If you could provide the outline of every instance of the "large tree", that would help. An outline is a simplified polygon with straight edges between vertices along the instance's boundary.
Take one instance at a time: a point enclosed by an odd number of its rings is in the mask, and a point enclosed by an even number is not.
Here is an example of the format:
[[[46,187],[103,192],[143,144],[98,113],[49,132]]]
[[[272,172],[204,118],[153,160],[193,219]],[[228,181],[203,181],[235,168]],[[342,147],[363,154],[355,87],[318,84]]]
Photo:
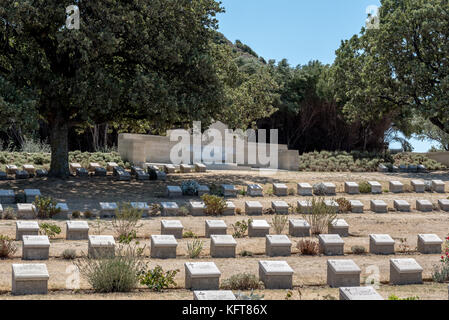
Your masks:
[[[368,123],[373,120],[391,121],[393,126],[404,132],[407,136],[413,133],[414,126],[409,123],[417,115],[428,120],[444,132],[449,133],[449,0],[382,0],[379,12],[380,24],[378,29],[362,29],[361,34],[343,42],[337,53],[337,58],[334,65],[337,87],[336,95],[345,105],[345,111],[352,118],[359,118]]]
[[[192,120],[209,120],[219,109],[222,93],[222,86],[216,74],[210,50],[210,41],[217,26],[216,14],[222,11],[220,3],[213,0],[129,0],[75,1],[80,11],[80,29],[67,29],[66,24],[66,3],[62,4],[59,0],[31,0],[18,1],[0,0],[0,77],[19,92],[32,92],[37,105],[29,104],[30,112],[35,112],[48,123],[50,129],[51,159],[50,175],[60,177],[68,176],[68,131],[70,127],[85,123],[104,123],[108,121],[135,120],[147,119],[157,128],[166,128],[172,125],[182,125]]]

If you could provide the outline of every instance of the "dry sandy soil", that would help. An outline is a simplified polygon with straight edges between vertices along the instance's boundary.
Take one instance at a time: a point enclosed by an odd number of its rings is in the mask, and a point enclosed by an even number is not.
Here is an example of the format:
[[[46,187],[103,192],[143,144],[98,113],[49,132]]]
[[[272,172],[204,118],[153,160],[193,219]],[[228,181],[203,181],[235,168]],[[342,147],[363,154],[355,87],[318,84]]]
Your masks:
[[[321,173],[246,171],[212,171],[199,174],[170,174],[166,182],[145,181],[117,182],[110,177],[61,180],[45,179],[0,181],[0,189],[14,189],[17,193],[26,188],[38,188],[44,196],[51,196],[59,202],[66,202],[71,210],[90,210],[97,213],[100,201],[126,202],[143,201],[151,203],[164,201],[165,185],[180,185],[183,180],[194,179],[205,185],[228,183],[242,187],[249,183],[261,183],[268,192],[273,182],[286,183],[291,188],[296,188],[297,182],[334,182],[337,186],[337,198],[342,197],[361,200],[365,206],[365,214],[340,214],[350,225],[350,237],[345,238],[345,256],[335,257],[331,259],[353,259],[362,270],[361,279],[362,284],[370,280],[374,270],[379,270],[380,284],[378,291],[385,299],[392,294],[402,297],[417,296],[421,299],[448,299],[448,284],[437,284],[431,281],[433,266],[439,263],[439,255],[422,255],[416,251],[417,235],[421,233],[434,233],[443,238],[448,235],[449,213],[436,210],[430,213],[416,212],[415,205],[416,199],[427,199],[435,203],[440,199],[447,198],[448,194],[428,193],[420,194],[408,191],[401,194],[385,193],[381,195],[350,195],[342,193],[344,182],[374,180],[381,182],[384,190],[388,190],[388,180],[399,180],[409,187],[411,179],[440,179],[448,183],[449,173],[441,172],[422,174],[390,173]],[[19,249],[12,259],[0,261],[0,299],[192,299],[192,293],[184,288],[184,263],[188,261],[186,245],[191,239],[178,240],[178,258],[165,260],[149,259],[149,235],[160,234],[160,217],[144,218],[138,230],[138,236],[141,243],[145,245],[146,262],[152,267],[160,265],[165,269],[181,269],[176,278],[177,287],[161,293],[154,293],[142,288],[127,294],[109,294],[105,295],[93,293],[85,279],[81,278],[79,291],[67,289],[66,282],[74,276],[72,262],[60,258],[64,249],[75,248],[78,256],[87,251],[87,241],[65,241],[65,221],[55,221],[64,231],[51,241],[50,258],[46,263],[50,274],[49,286],[50,292],[45,296],[14,297],[10,295],[12,263],[21,263],[21,243],[17,242]],[[284,258],[269,258],[265,256],[265,240],[261,238],[247,238],[237,239],[237,255],[243,250],[254,252],[252,257],[239,256],[234,259],[212,259],[209,254],[209,240],[204,238],[204,217],[181,216],[168,218],[181,220],[185,230],[191,230],[202,238],[205,244],[202,256],[194,261],[214,261],[222,273],[221,281],[236,273],[249,272],[258,275],[258,260],[286,260],[295,272],[293,279],[294,286],[292,299],[327,299],[338,298],[338,289],[326,287],[326,261],[330,258],[323,256],[300,256],[296,248],[297,238],[293,238],[292,256]],[[396,240],[396,257],[414,257],[423,269],[424,285],[389,286],[389,259],[394,256],[362,255],[351,254],[351,246],[362,245],[368,250],[370,233],[388,233]],[[392,209],[394,199],[406,199],[412,206],[412,213],[401,213],[391,211],[387,214],[374,214],[369,211],[370,199],[384,199]],[[115,234],[110,220],[102,220],[100,228],[95,221],[90,220],[90,234]],[[240,196],[232,201],[244,211],[244,202],[250,199],[259,201],[267,208],[271,207],[271,201],[279,197],[266,196],[254,198]],[[15,221],[1,220],[0,225],[0,234],[15,237]],[[288,290],[261,290],[266,299],[284,299]],[[232,232],[230,225],[236,221],[250,217],[237,215],[230,217],[221,217],[229,226],[228,233]],[[281,199],[296,207],[296,200],[308,197],[288,196]],[[193,198],[184,197],[175,200],[181,206]],[[272,215],[256,217],[271,222]],[[301,218],[300,214],[291,217]]]

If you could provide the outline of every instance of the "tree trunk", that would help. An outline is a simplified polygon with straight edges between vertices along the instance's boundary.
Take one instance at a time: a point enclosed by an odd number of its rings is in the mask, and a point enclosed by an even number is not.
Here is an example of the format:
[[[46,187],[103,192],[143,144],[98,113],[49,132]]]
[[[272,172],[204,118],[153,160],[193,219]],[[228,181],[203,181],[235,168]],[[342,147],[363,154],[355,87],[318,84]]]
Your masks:
[[[62,178],[67,178],[70,174],[69,170],[68,147],[68,126],[67,122],[62,117],[58,116],[50,125],[50,134],[51,156],[51,162],[49,176],[53,177]]]
[[[432,118],[429,118],[430,122],[436,126],[444,132],[448,134],[449,134],[449,129],[448,131],[445,125],[439,118],[435,117]]]

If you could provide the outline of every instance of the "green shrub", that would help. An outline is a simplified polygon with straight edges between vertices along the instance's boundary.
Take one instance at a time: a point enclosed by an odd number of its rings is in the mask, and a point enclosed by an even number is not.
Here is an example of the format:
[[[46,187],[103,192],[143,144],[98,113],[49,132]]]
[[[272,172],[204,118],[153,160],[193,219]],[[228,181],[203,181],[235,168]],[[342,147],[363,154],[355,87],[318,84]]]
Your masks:
[[[209,194],[221,197],[223,196],[223,194],[221,186],[216,184],[211,184],[209,187]]]
[[[108,256],[100,257],[96,259],[84,256],[74,262],[80,271],[81,276],[90,284],[94,291],[99,293],[120,292],[128,292],[137,287],[141,271],[144,267],[141,256],[142,249],[134,246],[119,247],[115,256]]]
[[[252,219],[248,219],[247,221],[244,220],[238,221],[234,224],[231,225],[234,230],[233,237],[236,238],[241,238],[245,237],[245,234],[248,229],[249,225],[252,221]]]
[[[141,226],[138,224],[142,216],[143,211],[139,209],[133,207],[128,203],[120,203],[118,207],[115,211],[115,216],[112,222],[112,225],[115,230],[116,235],[119,241],[123,243],[129,243],[133,240],[137,238],[137,233],[136,229]]]
[[[61,228],[55,224],[49,223],[43,223],[39,224],[39,232],[40,234],[48,236],[49,238],[53,238],[60,234],[61,232]]]
[[[328,226],[337,216],[337,211],[332,206],[327,206],[323,197],[317,198],[313,197],[311,201],[311,206],[310,213],[303,213],[302,215],[304,219],[308,222],[311,227],[311,235],[317,235],[323,233],[327,230]]]
[[[31,138],[25,138],[20,151],[24,153],[50,153],[51,151],[50,145]]]
[[[198,236],[193,232],[189,230],[183,233],[183,238],[197,238]]]
[[[324,151],[320,152],[311,152],[300,155],[299,160],[300,165],[298,169],[301,171],[344,172],[350,171],[355,172],[373,172],[377,171],[378,165],[382,163],[391,168],[393,164],[397,166],[404,164],[425,165],[428,170],[442,170],[447,168],[444,165],[423,155],[411,153],[400,153],[393,156],[388,153],[363,152],[357,151],[345,152],[337,151],[333,152]]]
[[[388,300],[419,300],[419,296],[413,296],[404,298],[400,298],[397,296],[393,294],[388,297]]]
[[[191,259],[198,258],[203,250],[204,242],[198,239],[194,239],[193,241],[187,243],[187,249],[189,258],[193,258]]]
[[[148,211],[149,216],[156,216],[160,214],[161,206],[158,204],[154,203],[150,205],[150,206],[149,213]]]
[[[264,288],[263,283],[259,280],[257,276],[249,273],[241,273],[233,275],[228,279],[224,280],[221,285],[221,289],[228,290],[247,290],[262,289]]]
[[[3,219],[8,220],[12,220],[16,219],[16,215],[14,209],[10,207],[6,207],[8,208],[5,208],[1,216],[2,218]]]
[[[70,260],[72,260],[76,258],[76,250],[74,249],[65,249],[62,254],[63,259]]]
[[[54,201],[51,197],[37,197],[36,195],[35,201],[32,203],[35,205],[37,213],[38,218],[47,219],[47,218],[51,218],[55,215],[61,212],[60,208],[56,207],[57,203],[58,202]]]
[[[172,286],[176,286],[174,279],[176,275],[181,270],[171,270],[164,272],[161,266],[157,266],[153,269],[148,270],[144,269],[140,273],[139,278],[140,284],[146,286],[153,291],[160,292],[164,289],[166,289]]]
[[[94,216],[92,212],[88,210],[83,213],[84,218],[89,219],[90,219]]]
[[[8,236],[0,235],[0,258],[2,258],[2,259],[11,257],[17,250],[17,247],[13,239],[9,238]]]
[[[227,207],[226,201],[221,197],[205,194],[201,196],[201,198],[205,204],[206,208],[205,209],[205,214],[210,215],[221,215]]]
[[[183,195],[185,195],[194,196],[198,194],[199,184],[197,181],[193,180],[189,180],[187,181],[183,181],[181,184],[181,188]]]
[[[236,300],[262,300],[264,299],[264,295],[259,295],[254,293],[252,289],[250,295],[246,295],[240,292],[239,291],[236,295]]]
[[[74,211],[71,213],[71,217],[74,219],[76,219],[80,218],[81,214],[80,211]]]
[[[182,216],[187,216],[189,214],[189,210],[186,206],[183,206],[179,207],[178,213]]]
[[[253,252],[246,250],[244,250],[240,252],[240,255],[243,257],[252,257],[254,255]]]
[[[338,203],[340,212],[345,213],[350,212],[351,210],[351,205],[350,201],[345,198],[339,198],[335,200]]]
[[[434,265],[432,273],[432,278],[434,282],[443,283],[449,281],[449,264],[448,262],[444,262],[438,265]]]
[[[275,232],[275,234],[282,234],[282,233],[286,226],[288,222],[288,216],[286,215],[278,215],[276,214],[273,218],[271,224],[272,225]]]
[[[362,181],[364,182],[359,183],[359,189],[360,193],[365,194],[371,193],[371,185],[366,181]]]
[[[298,241],[297,246],[297,247],[302,255],[318,255],[319,253],[319,244],[317,241],[308,239],[302,239]]]
[[[354,246],[352,246],[351,249],[352,253],[359,255],[365,254],[366,252],[366,250],[364,246],[356,245]]]

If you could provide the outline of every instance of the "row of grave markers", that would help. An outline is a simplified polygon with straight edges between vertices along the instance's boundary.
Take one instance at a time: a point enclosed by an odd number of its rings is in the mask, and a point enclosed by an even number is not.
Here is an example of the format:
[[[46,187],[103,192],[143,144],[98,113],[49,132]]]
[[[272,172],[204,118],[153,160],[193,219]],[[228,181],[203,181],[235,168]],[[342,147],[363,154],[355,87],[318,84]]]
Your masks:
[[[17,219],[35,219],[37,216],[36,206],[32,203],[17,203]],[[105,218],[113,218],[118,208],[117,202],[100,202],[100,217]],[[176,202],[161,202],[161,216],[178,216],[180,213],[180,208]],[[192,216],[205,216],[206,204],[202,201],[196,201],[190,200],[187,205],[189,212]],[[259,201],[245,201],[245,213],[248,215],[262,215],[264,207]],[[277,200],[271,202],[271,207],[276,214],[286,215],[289,214],[290,207],[288,203],[284,201]],[[370,200],[370,210],[375,213],[387,213],[389,208],[386,202],[382,200]],[[312,211],[312,200],[297,200],[297,213],[308,214]],[[430,212],[434,210],[434,206],[431,201],[424,199],[416,200],[416,209],[421,212]],[[70,219],[70,211],[67,203],[57,203],[56,206],[61,211],[53,218],[60,219]],[[411,212],[411,204],[405,200],[394,200],[394,210],[401,212]],[[147,202],[131,202],[130,205],[135,208],[143,211],[143,217],[147,217],[151,209]],[[364,213],[364,204],[358,200],[349,200],[352,213]],[[223,216],[228,216],[235,215],[236,207],[232,201],[226,201],[226,207],[222,213]],[[438,199],[438,205],[439,209],[445,211],[449,211],[449,199]],[[339,204],[334,200],[328,200],[324,203],[339,213]],[[3,207],[0,203],[0,213],[3,212]]]
[[[324,182],[313,186],[308,183],[297,183],[297,195],[304,196],[313,196],[314,194],[323,195],[336,195],[336,184],[329,182]],[[433,180],[428,182],[421,180],[412,180],[411,185],[416,193],[424,193],[425,191],[429,191],[439,193],[445,193],[445,183],[441,180]],[[248,184],[246,188],[246,195],[254,197],[264,197],[263,187],[259,184]],[[273,183],[273,194],[277,196],[289,196],[288,186],[286,184],[278,183]],[[232,185],[222,184],[221,187],[222,194],[226,197],[236,197],[239,191],[236,186]],[[166,186],[166,195],[170,198],[181,197],[183,194],[180,186]],[[356,194],[360,194],[359,184],[355,182],[345,182],[344,187],[345,192],[352,195]],[[389,181],[389,191],[393,193],[404,193],[404,184],[399,181]],[[383,194],[382,186],[378,181],[368,181],[369,186],[370,184],[372,194]],[[210,192],[208,186],[204,185],[200,185],[199,195]]]
[[[90,175],[101,177],[106,176],[108,172],[113,172],[113,175],[119,180],[130,180],[131,176],[135,176],[137,180],[150,180],[149,172],[145,172],[145,170],[137,166],[131,167],[131,174],[115,162],[108,162],[106,168],[102,167],[99,163],[91,162],[87,168],[82,167],[80,163],[69,163],[69,169],[72,174],[79,177],[86,177]],[[48,171],[45,169],[37,169],[31,164],[25,164],[20,168],[13,164],[6,165],[6,171],[0,171],[0,180],[6,180],[9,174],[15,176],[15,179],[27,179],[33,177],[44,177],[48,176]],[[176,167],[171,164],[165,164],[161,170],[156,166],[149,164],[145,164],[148,170],[149,171],[154,170],[157,175],[157,180],[165,180],[165,173],[173,173],[176,171]],[[181,173],[200,172],[206,172],[206,166],[200,162],[193,165],[181,164],[179,167]]]
[[[39,235],[39,224],[34,221],[16,221],[16,240],[22,240],[22,260],[47,260],[49,256],[50,242],[47,236]],[[184,227],[179,220],[161,220],[161,235],[151,235],[151,252],[150,257],[163,259],[176,258],[176,252],[178,244],[177,239],[182,239]],[[113,235],[89,235],[89,224],[85,221],[66,221],[66,240],[88,240],[88,247],[89,255],[96,251],[100,254],[115,254],[115,241]],[[205,220],[205,236],[210,239],[210,256],[216,258],[235,258],[237,242],[232,235],[227,234],[227,224],[222,220]],[[254,220],[249,223],[248,230],[248,237],[265,237],[265,254],[270,257],[291,255],[292,242],[287,235],[270,235],[270,226],[266,220]],[[322,234],[318,235],[320,252],[326,255],[344,255],[344,240],[341,238],[349,236],[348,225],[343,219],[335,219],[329,227],[328,234]],[[395,254],[395,241],[389,234],[369,234],[369,252],[373,254],[381,254],[388,255]],[[443,240],[434,234],[419,234],[417,238],[417,250],[423,254],[440,254]],[[310,237],[310,226],[304,219],[289,219],[289,235],[295,237]]]
[[[37,294],[47,294],[48,290],[48,281],[50,277],[46,264],[12,264],[12,295]],[[213,290],[219,290],[221,273],[214,262],[184,262],[185,284],[185,288],[196,291]],[[263,282],[265,289],[292,289],[294,271],[287,262],[282,260],[274,261],[259,260],[258,264],[259,274],[259,280]],[[333,288],[353,288],[360,287],[360,279],[361,269],[353,260],[347,259],[342,259],[338,260],[327,260],[327,285]],[[397,259],[390,259],[390,275],[389,280],[390,284],[396,285],[423,284],[422,277],[423,268],[413,258]],[[379,295],[375,293],[374,288],[363,290],[365,299],[369,297],[377,299],[382,299]],[[347,299],[351,299],[352,296],[357,295],[357,289],[345,289],[342,295]]]

